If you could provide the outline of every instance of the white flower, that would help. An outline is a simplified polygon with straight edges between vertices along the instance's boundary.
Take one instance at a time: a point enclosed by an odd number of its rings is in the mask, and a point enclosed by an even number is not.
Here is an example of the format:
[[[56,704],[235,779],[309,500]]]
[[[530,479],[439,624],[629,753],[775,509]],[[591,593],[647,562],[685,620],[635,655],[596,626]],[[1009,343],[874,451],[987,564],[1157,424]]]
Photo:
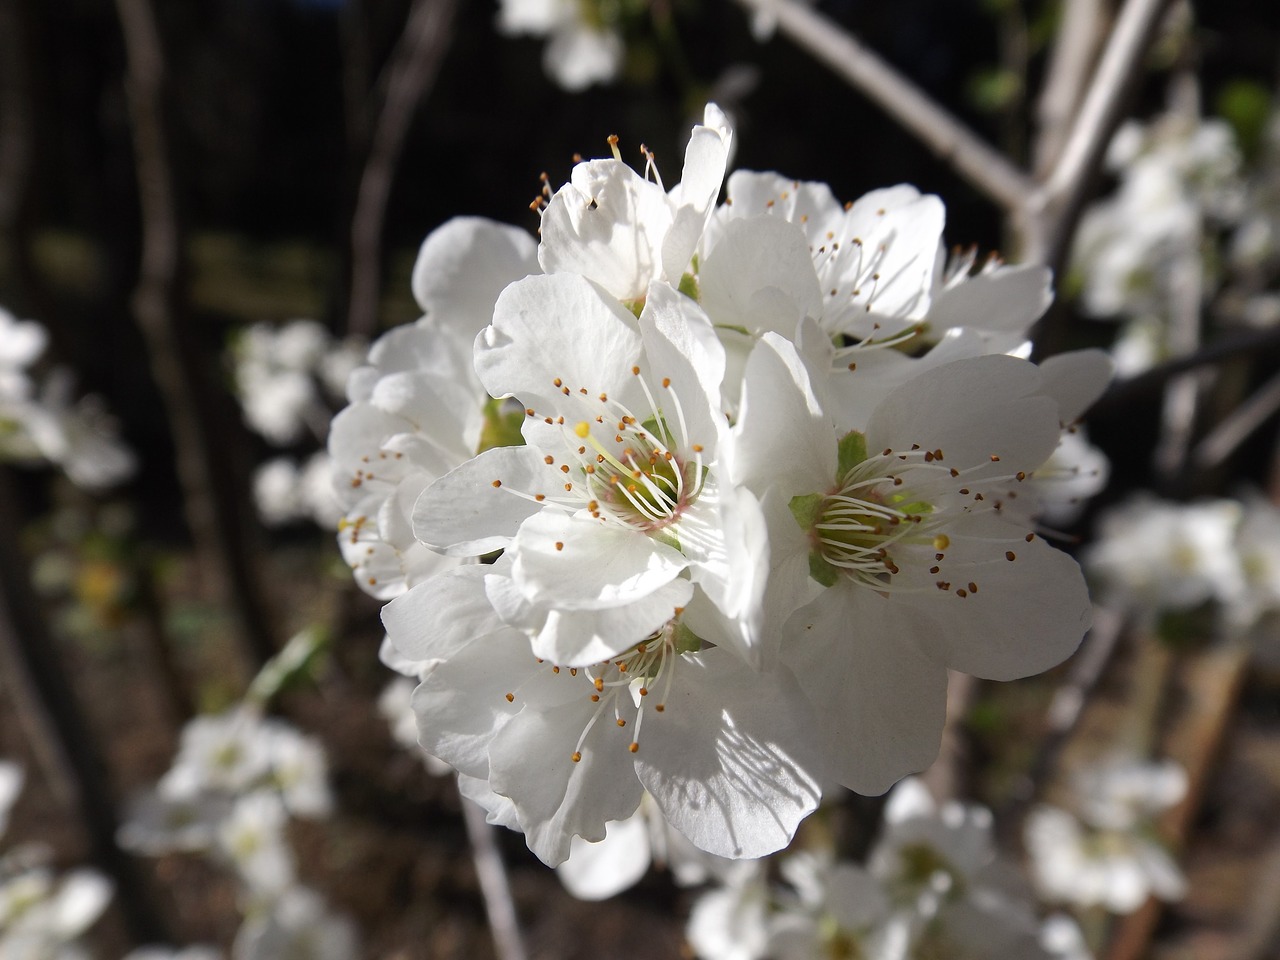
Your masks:
[[[634,886],[654,862],[668,867],[676,884],[683,886],[696,885],[725,870],[732,861],[711,857],[690,844],[681,834],[671,828],[651,798],[644,796],[636,813],[626,820],[608,823],[603,841],[590,843],[577,836],[572,841],[569,859],[558,865],[555,870],[566,889],[580,900],[604,900]]]
[[[429,486],[414,508],[414,530],[420,541],[454,556],[476,556],[502,547],[511,561],[511,585],[523,601],[505,612],[534,635],[534,653],[564,666],[585,666],[633,648],[690,601],[692,589],[683,572],[742,633],[735,645],[744,653],[753,645],[760,598],[763,523],[754,497],[724,482],[729,434],[717,397],[725,359],[708,321],[691,300],[661,283],[652,284],[639,319],[580,276],[529,277],[506,288],[495,307],[494,322],[477,339],[476,366],[491,395],[516,396],[525,407],[524,446],[490,449]],[[613,618],[606,633],[600,630],[602,616]]]
[[[20,321],[0,306],[0,410],[11,401],[27,399],[32,391],[32,385],[26,370],[41,356],[47,344],[48,335],[44,327],[34,321]]]
[[[174,798],[187,798],[209,790],[237,794],[250,788],[270,772],[272,759],[268,739],[263,737],[261,715],[254,709],[241,706],[215,716],[198,716],[188,722],[181,733],[179,750],[171,768],[158,784],[161,793]]]
[[[125,956],[122,960],[222,960],[223,955],[220,951],[213,947],[201,945],[195,945],[182,948],[173,948],[161,946],[148,946],[136,949]]]
[[[252,482],[252,489],[256,507],[263,522],[270,526],[281,526],[304,516],[299,497],[299,474],[293,459],[287,456],[279,456],[264,462],[255,469]]]
[[[1236,545],[1245,579],[1245,596],[1229,610],[1233,622],[1239,625],[1250,625],[1266,614],[1280,611],[1280,509],[1260,496],[1249,496],[1244,500],[1244,512]]]
[[[194,851],[207,849],[213,845],[219,827],[231,810],[230,798],[220,794],[198,793],[182,796],[167,794],[157,789],[142,792],[131,799],[127,816],[117,832],[117,844],[133,852],[154,856],[176,851]]]
[[[624,48],[621,36],[611,23],[610,5],[576,0],[501,0],[498,27],[504,34],[513,35],[525,33],[550,37],[543,59],[545,71],[563,88],[571,92],[578,92],[596,83],[607,83],[617,75],[623,60]]]
[[[284,833],[288,815],[279,797],[273,792],[262,790],[248,794],[237,799],[228,818],[221,825],[218,832],[219,848],[235,867],[251,894],[271,900],[279,896],[295,883],[295,872],[293,855]]]
[[[694,904],[686,932],[691,947],[702,960],[762,960],[769,955],[769,898],[762,863],[743,862],[726,879],[724,885],[701,896]]]
[[[0,761],[0,838],[4,835],[8,825],[9,814],[21,791],[25,777],[23,769],[19,764],[9,761]]]
[[[96,871],[85,869],[72,870],[57,882],[47,871],[36,869],[26,871],[11,879],[0,881],[0,955],[25,960],[77,960],[83,955],[72,946],[99,918],[107,906],[113,893],[112,883]]]
[[[1067,812],[1056,807],[1042,806],[1032,811],[1026,823],[1025,838],[1031,859],[1032,875],[1042,896],[1050,901],[1071,903],[1083,907],[1101,905],[1111,912],[1123,914],[1136,910],[1152,895],[1168,900],[1180,899],[1185,891],[1185,882],[1177,866],[1161,846],[1133,832],[1091,832]]]
[[[1100,904],[1115,913],[1132,913],[1151,895],[1176,901],[1185,893],[1185,881],[1176,864],[1155,837],[1154,817],[1181,801],[1187,789],[1186,772],[1174,762],[1150,763],[1118,758],[1077,773],[1072,779],[1073,801],[1079,818],[1057,807],[1043,806],[1033,810],[1026,823],[1025,836],[1036,882],[1045,898],[1086,907]]]
[[[332,813],[333,799],[328,783],[328,770],[324,746],[319,739],[305,736],[280,720],[265,725],[261,735],[266,740],[271,766],[270,785],[275,788],[290,814],[303,817],[325,817]]]
[[[523,231],[477,218],[456,218],[431,233],[424,242],[414,269],[413,290],[426,316],[416,324],[389,331],[371,347],[367,365],[354,371],[347,386],[351,404],[334,419],[329,438],[335,491],[344,511],[338,542],[360,588],[380,599],[390,599],[423,579],[456,563],[431,552],[413,537],[410,515],[415,499],[428,484],[481,450],[518,440],[519,413],[513,420],[504,406],[490,400],[474,372],[471,355],[476,334],[490,322],[497,294],[510,282],[538,271],[534,240]]]
[[[235,380],[245,419],[250,427],[274,445],[286,447],[328,418],[314,374],[329,344],[329,334],[314,320],[295,320],[281,326],[263,323],[256,324],[241,333],[234,346]]]
[[[1241,520],[1241,507],[1236,501],[1215,500],[1189,504],[1162,502],[1148,495],[1140,495],[1107,511],[1099,521],[1099,533],[1081,557],[1088,572],[1119,600],[1151,612],[1192,609],[1211,600],[1228,606],[1241,597],[1244,586],[1244,572],[1234,544]]]
[[[737,171],[729,178],[726,203],[718,208],[699,249],[698,287],[703,306],[717,324],[743,327],[754,334],[771,329],[791,338],[797,320],[808,314],[830,335],[885,338],[924,322],[940,267],[940,245],[945,212],[940,200],[906,184],[874,191],[844,208],[824,183],[792,181],[777,174]],[[778,296],[783,294],[800,313],[779,327],[788,311],[779,309]]]
[[[812,718],[788,672],[758,673],[724,645],[700,651],[701,641],[669,607],[658,607],[652,633],[628,651],[585,667],[565,667],[533,657],[526,634],[504,625],[493,611],[485,589],[509,589],[509,561],[505,557],[492,567],[467,565],[418,587],[384,607],[384,622],[393,641],[411,658],[441,660],[426,676],[414,697],[422,746],[469,778],[486,782],[497,800],[477,794],[494,820],[517,823],[533,852],[554,866],[568,857],[571,837],[603,841],[607,823],[630,818],[647,789],[669,822],[700,849],[725,857],[757,857],[786,845],[799,821],[815,807],[820,793],[809,743]]]
[[[232,960],[279,960],[286,957],[290,960],[352,960],[360,954],[354,925],[344,917],[330,913],[319,895],[307,888],[293,887],[287,890],[264,911],[250,915],[238,933],[232,948]]]
[[[890,392],[866,416],[865,431],[839,433],[793,345],[766,333],[748,361],[735,453],[735,476],[764,499],[773,559],[767,605],[771,615],[771,651],[793,670],[820,717],[816,740],[826,755],[829,777],[862,793],[880,793],[905,774],[928,766],[936,752],[943,721],[947,667],[992,679],[1013,679],[1049,668],[1073,652],[1089,623],[1091,607],[1075,560],[1041,542],[1013,506],[1022,480],[1046,461],[1058,442],[1060,409],[1034,365],[1002,355],[972,358],[934,368]]]
[[[666,193],[651,161],[649,168],[657,181],[646,180],[619,159],[588,160],[574,166],[570,182],[557,190],[542,213],[538,259],[546,274],[570,272],[586,277],[623,302],[642,301],[652,281],[665,279],[673,288],[680,285],[715,206],[732,146],[732,130],[725,115],[712,103],[706,106],[703,123],[694,127],[686,150],[681,183]]]

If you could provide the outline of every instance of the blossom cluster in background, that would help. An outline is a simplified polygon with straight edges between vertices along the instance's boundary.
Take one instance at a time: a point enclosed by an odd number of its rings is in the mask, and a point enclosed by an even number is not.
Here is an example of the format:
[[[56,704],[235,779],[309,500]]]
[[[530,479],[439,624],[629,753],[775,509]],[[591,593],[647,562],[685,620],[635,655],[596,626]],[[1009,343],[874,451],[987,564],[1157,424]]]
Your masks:
[[[106,489],[131,477],[137,465],[133,453],[119,440],[117,426],[98,397],[90,396],[75,400],[73,374],[64,367],[54,367],[38,377],[33,369],[45,352],[49,334],[36,320],[19,320],[0,306],[0,459],[25,463],[52,463],[61,469],[73,483],[90,490]]]

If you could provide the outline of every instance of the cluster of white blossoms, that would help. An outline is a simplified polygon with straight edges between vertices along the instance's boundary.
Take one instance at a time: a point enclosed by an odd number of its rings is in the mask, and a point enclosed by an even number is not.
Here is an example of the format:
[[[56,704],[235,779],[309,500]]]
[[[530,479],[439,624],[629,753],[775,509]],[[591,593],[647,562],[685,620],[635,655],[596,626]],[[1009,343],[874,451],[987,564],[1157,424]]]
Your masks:
[[[356,935],[349,921],[330,914],[318,894],[300,885],[287,830],[290,818],[328,818],[333,808],[324,749],[318,739],[304,735],[285,721],[263,715],[265,700],[314,653],[314,643],[302,634],[262,669],[247,699],[221,714],[198,716],[185,725],[173,764],[153,789],[136,797],[117,838],[122,847],[140,854],[202,853],[232,867],[238,877],[244,921],[231,952],[234,960],[271,960],[285,955],[306,960],[347,960],[356,954]]]
[[[51,853],[41,845],[25,844],[10,849],[0,856],[0,956],[34,960],[83,960],[86,956],[77,941],[99,918],[109,903],[113,890],[111,882],[95,870],[78,868],[58,877],[50,866]],[[14,762],[0,760],[0,837],[6,831],[10,810],[20,794],[24,779],[23,769]]]
[[[133,453],[119,440],[116,423],[108,414],[100,398],[91,395],[74,400],[74,378],[69,370],[56,366],[37,380],[31,370],[43,355],[49,338],[45,328],[33,320],[19,320],[0,306],[0,460],[28,463],[50,462],[62,469],[73,483],[90,490],[106,489],[127,479],[137,467]]]
[[[341,515],[329,481],[331,469],[326,451],[314,448],[325,438],[334,405],[342,400],[348,376],[362,362],[366,347],[358,338],[336,339],[317,321],[298,318],[281,325],[258,323],[240,332],[232,342],[230,354],[235,387],[246,424],[272,446],[282,448],[311,446],[311,453],[280,455],[262,463],[255,472],[252,488],[259,515],[271,527],[307,519],[329,529]]]
[[[1037,888],[1045,899],[1084,908],[1099,906],[1120,915],[1138,909],[1151,895],[1168,901],[1182,898],[1186,885],[1182,873],[1160,841],[1155,817],[1182,801],[1188,787],[1185,771],[1174,762],[1147,763],[1129,759],[1118,759],[1082,771],[1072,780],[1072,811],[1044,804],[1031,812],[1025,826],[1025,839]]]
[[[1033,532],[1036,515],[1057,496],[1063,468],[1050,463],[1062,437],[1107,383],[1109,362],[1097,351],[1057,357],[1038,367],[1014,356],[1051,298],[1046,269],[944,261],[942,202],[901,185],[840,205],[826,186],[760,173],[735,172],[718,207],[733,131],[712,105],[687,146],[681,183],[666,190],[650,154],[643,176],[615,157],[581,162],[541,211],[540,240],[485,220],[453,220],[426,239],[413,280],[424,319],[384,335],[347,386],[352,404],[335,419],[330,438],[336,486],[347,507],[338,540],[360,586],[386,604],[384,660],[422,681],[413,697],[422,747],[458,771],[462,788],[550,865],[566,860],[575,836],[595,843],[649,798],[668,824],[699,850],[725,858],[756,858],[784,847],[829,782],[876,794],[934,759],[944,719],[947,669],[1004,680],[1045,670],[1073,652],[1091,618],[1078,565]]]
[[[819,957],[854,957],[877,960],[942,957],[1002,957],[1032,960],[1088,957],[1077,927],[1063,916],[1042,924],[1013,866],[997,860],[989,809],[952,802],[938,806],[920,781],[910,777],[894,787],[886,805],[881,834],[864,864],[836,860],[830,852],[805,850],[783,857],[777,870],[785,884],[770,883],[764,862],[739,863],[723,885],[704,894],[694,905],[688,929],[688,940],[701,960],[812,960]]]
[[[1086,550],[1082,558],[1091,579],[1096,580],[1102,601],[1132,611],[1150,625],[1163,614],[1191,611],[1211,604],[1227,629],[1243,630],[1280,611],[1280,508],[1257,495],[1240,500],[1222,498],[1186,503],[1162,501],[1149,494],[1139,494],[1103,513],[1094,542]]]

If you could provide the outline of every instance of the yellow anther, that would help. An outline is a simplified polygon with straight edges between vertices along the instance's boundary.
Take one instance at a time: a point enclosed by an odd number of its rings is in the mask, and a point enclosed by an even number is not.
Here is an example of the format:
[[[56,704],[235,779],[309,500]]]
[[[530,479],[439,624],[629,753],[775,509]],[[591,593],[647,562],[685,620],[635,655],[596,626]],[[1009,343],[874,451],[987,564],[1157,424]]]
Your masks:
[[[578,437],[585,438],[590,434],[590,427],[587,421],[584,421],[577,423],[574,429]]]

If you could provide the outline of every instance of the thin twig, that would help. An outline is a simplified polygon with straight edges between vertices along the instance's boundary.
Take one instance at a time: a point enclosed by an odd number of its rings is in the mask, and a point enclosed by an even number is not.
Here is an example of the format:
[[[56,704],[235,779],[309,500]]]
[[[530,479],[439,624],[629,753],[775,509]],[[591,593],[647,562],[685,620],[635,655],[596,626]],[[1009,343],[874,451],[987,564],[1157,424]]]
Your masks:
[[[385,98],[375,126],[370,150],[360,181],[351,228],[351,285],[346,328],[350,334],[371,337],[377,328],[383,227],[393,179],[415,111],[435,80],[449,44],[457,0],[414,0],[403,33],[388,65]]]
[[[737,0],[744,8],[765,11],[775,17],[780,30],[887,112],[894,119],[958,171],[969,183],[1007,211],[1018,211],[1034,187],[1027,175],[899,72],[829,18],[794,0]]]
[[[1079,215],[1091,179],[1120,120],[1122,108],[1134,84],[1141,76],[1145,55],[1172,0],[1127,0],[1113,29],[1060,156],[1040,190],[1028,195],[1025,260],[1059,266]]]
[[[527,956],[521,936],[504,864],[493,835],[493,827],[487,822],[484,810],[475,802],[460,794],[466,826],[473,853],[475,868],[499,960],[526,960]]]
[[[1061,4],[1061,21],[1049,55],[1045,81],[1037,105],[1038,130],[1033,150],[1035,173],[1041,177],[1046,176],[1058,160],[1081,99],[1090,70],[1096,61],[1098,45],[1102,35],[1101,27],[1103,10],[1101,0],[1072,0]]]
[[[1233,410],[1202,440],[1193,453],[1193,461],[1199,469],[1211,469],[1221,464],[1273,415],[1280,409],[1280,374],[1276,374],[1247,400]]]
[[[235,473],[227,467],[227,449],[215,437],[214,419],[200,387],[204,379],[203,367],[182,338],[183,282],[182,235],[178,219],[163,104],[165,69],[162,47],[151,0],[115,0],[123,32],[128,66],[127,78],[142,219],[142,259],[132,307],[147,345],[153,376],[162,395],[172,437],[187,522],[202,566],[220,587],[237,618],[247,653],[255,670],[274,653],[268,605],[260,589],[255,557],[248,545],[248,531],[244,511],[250,497],[237,486]]]

